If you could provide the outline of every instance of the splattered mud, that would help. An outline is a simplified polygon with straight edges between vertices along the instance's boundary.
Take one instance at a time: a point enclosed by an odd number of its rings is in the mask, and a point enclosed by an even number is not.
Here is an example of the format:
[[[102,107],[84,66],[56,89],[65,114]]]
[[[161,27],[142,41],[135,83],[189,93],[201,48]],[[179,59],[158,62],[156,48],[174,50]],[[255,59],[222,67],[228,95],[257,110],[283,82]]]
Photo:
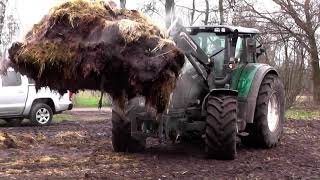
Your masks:
[[[111,115],[110,111],[100,112],[76,112],[72,111],[66,113],[75,121],[63,121],[47,127],[33,127],[26,123],[21,127],[1,127],[0,142],[0,178],[25,179],[55,179],[59,178],[66,179],[163,179],[210,179],[214,178],[223,179],[250,179],[254,178],[261,179],[320,179],[320,120],[287,120],[284,135],[280,144],[275,148],[267,150],[247,148],[240,145],[237,159],[233,161],[221,161],[205,159],[198,144],[159,145],[156,140],[150,140],[146,152],[135,154],[113,153],[110,139],[111,135]]]

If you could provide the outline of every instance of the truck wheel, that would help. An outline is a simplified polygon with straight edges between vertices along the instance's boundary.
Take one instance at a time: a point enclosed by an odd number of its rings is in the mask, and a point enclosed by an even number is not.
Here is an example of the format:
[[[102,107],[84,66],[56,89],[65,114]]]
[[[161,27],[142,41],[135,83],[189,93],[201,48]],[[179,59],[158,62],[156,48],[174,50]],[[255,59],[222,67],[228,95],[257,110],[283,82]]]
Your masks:
[[[43,126],[50,125],[51,121],[52,121],[53,113],[51,107],[46,104],[42,103],[38,103],[34,105],[33,106],[30,113],[30,119],[32,124],[36,126]]]
[[[237,113],[237,100],[232,96],[220,96],[212,95],[208,97],[207,108],[207,116],[206,123],[207,121],[205,136],[205,150],[208,156],[211,158],[223,160],[231,160],[235,159],[236,153],[236,133],[237,129],[236,125]]]
[[[264,148],[270,148],[275,146],[278,142],[283,131],[284,119],[285,100],[284,95],[284,88],[282,83],[279,77],[275,75],[271,74],[267,74],[264,78],[260,87],[257,99],[253,125],[248,123],[246,129],[249,134],[248,136],[242,138],[243,144],[250,146]]]
[[[131,137],[131,125],[130,118],[132,118],[135,113],[139,112],[139,107],[137,106],[132,105],[131,108],[127,108],[130,109],[124,115],[127,119],[122,118],[120,114],[113,110],[112,113],[112,142],[113,148],[115,152],[131,152],[131,153],[144,151],[146,143],[146,139],[145,138],[138,140]]]

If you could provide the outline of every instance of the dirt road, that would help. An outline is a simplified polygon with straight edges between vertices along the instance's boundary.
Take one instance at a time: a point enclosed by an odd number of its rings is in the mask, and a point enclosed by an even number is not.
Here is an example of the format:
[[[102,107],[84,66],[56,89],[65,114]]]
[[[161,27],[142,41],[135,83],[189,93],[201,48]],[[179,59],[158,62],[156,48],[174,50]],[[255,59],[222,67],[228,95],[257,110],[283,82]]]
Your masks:
[[[22,127],[1,127],[0,146],[0,178],[25,179],[55,179],[59,178],[64,179],[148,179],[248,179],[256,178],[261,179],[320,179],[320,120],[305,121],[299,120],[286,120],[285,134],[279,146],[270,150],[252,149],[242,146],[238,147],[238,158],[233,161],[221,161],[205,159],[200,148],[201,144],[178,145],[159,145],[156,140],[151,139],[145,153],[135,154],[114,153],[110,144],[111,130],[110,111],[99,112],[83,111],[68,112],[76,121],[63,121],[47,127],[32,127],[27,124]]]

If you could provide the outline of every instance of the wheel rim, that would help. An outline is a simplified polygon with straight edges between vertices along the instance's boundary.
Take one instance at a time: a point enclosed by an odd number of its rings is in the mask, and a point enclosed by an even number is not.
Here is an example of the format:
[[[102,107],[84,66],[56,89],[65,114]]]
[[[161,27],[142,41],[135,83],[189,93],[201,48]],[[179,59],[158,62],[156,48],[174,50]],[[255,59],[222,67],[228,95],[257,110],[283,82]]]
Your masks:
[[[270,131],[273,132],[277,129],[279,122],[280,117],[279,116],[279,106],[278,99],[275,93],[273,93],[270,98],[268,104],[268,118],[267,116],[268,126]]]
[[[41,124],[46,124],[50,119],[50,113],[48,109],[44,108],[40,108],[36,113],[36,118],[37,122],[39,122]]]

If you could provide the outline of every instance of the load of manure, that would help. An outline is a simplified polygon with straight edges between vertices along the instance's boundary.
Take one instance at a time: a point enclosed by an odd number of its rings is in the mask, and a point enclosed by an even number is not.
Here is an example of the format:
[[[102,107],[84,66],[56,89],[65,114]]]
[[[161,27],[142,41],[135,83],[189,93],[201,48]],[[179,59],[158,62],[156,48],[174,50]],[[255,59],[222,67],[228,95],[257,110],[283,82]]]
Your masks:
[[[101,2],[81,0],[73,0],[52,9],[46,16],[27,33],[24,42],[15,42],[9,50],[9,57],[11,65],[15,70],[35,80],[36,89],[47,86],[54,90],[63,93],[69,90],[76,92],[80,90],[99,90],[110,94],[114,101],[123,108],[128,100],[137,96],[144,96],[146,100],[146,106],[150,107],[158,113],[163,113],[168,103],[169,97],[174,88],[181,69],[184,63],[184,55],[171,40],[166,39],[164,33],[144,16],[135,10],[115,9]]]

